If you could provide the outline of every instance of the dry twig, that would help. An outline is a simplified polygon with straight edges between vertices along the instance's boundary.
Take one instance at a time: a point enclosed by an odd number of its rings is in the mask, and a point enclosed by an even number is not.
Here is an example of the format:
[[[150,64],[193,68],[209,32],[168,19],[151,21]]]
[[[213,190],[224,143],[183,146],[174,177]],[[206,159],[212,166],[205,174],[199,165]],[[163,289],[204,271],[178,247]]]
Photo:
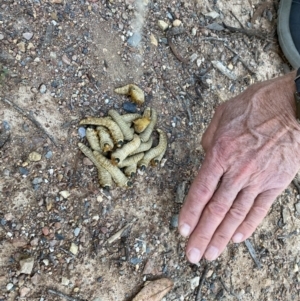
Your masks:
[[[75,298],[70,296],[58,291],[52,289],[48,289],[48,293],[55,295],[56,295],[65,299],[69,301],[82,301],[82,299]]]
[[[201,290],[203,285],[206,278],[206,277],[208,270],[209,266],[207,263],[206,265],[203,272],[200,280],[199,285],[197,289],[197,294],[195,300],[196,301],[200,301],[202,297],[202,293]]]
[[[43,127],[36,119],[27,112],[25,111],[13,102],[7,99],[4,99],[0,98],[3,102],[11,106],[22,115],[28,119],[41,131],[49,138],[56,147],[58,147],[58,146],[55,140]]]
[[[259,269],[263,268],[262,267],[261,264],[256,255],[256,253],[251,243],[247,238],[244,242],[253,260]]]

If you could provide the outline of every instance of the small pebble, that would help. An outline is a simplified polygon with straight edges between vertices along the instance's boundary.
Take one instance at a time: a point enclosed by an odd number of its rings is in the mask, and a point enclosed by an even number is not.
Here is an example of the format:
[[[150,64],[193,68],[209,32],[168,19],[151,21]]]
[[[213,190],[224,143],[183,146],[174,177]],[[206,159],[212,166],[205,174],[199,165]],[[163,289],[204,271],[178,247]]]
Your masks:
[[[158,21],[158,26],[162,31],[166,31],[167,30],[169,26],[165,21],[161,20]]]
[[[130,261],[133,265],[136,265],[142,262],[142,259],[141,258],[133,257],[135,258],[131,258]]]
[[[48,266],[49,264],[49,259],[43,259],[43,262],[45,266]]]
[[[29,174],[29,170],[28,169],[23,167],[19,167],[19,172],[21,175],[25,175],[25,176]]]
[[[174,214],[171,218],[171,222],[170,223],[172,228],[177,228],[178,226],[178,222],[179,216],[177,213],[175,216]]]
[[[79,234],[81,230],[81,228],[75,228],[74,233],[74,234],[76,238]]]
[[[30,289],[26,287],[23,287],[19,289],[20,297],[20,298],[24,298],[30,291]]]
[[[137,47],[140,42],[142,38],[140,33],[134,33],[127,41],[128,45],[132,47]]]
[[[29,258],[21,260],[20,261],[20,274],[26,274],[30,275],[32,271],[34,264],[34,259],[33,257],[29,257]]]
[[[41,160],[42,157],[41,154],[38,153],[34,151],[35,152],[31,152],[28,157],[28,160],[33,162],[37,162]]]
[[[3,40],[4,38],[4,36],[1,32],[0,34],[0,40]]]
[[[68,278],[64,277],[62,277],[61,282],[62,285],[67,286],[69,285],[70,281]]]
[[[78,133],[80,137],[80,138],[84,138],[86,135],[86,129],[83,127],[79,127],[78,129]]]
[[[32,38],[33,34],[34,33],[25,32],[27,33],[23,33],[23,37],[27,40],[30,40]]]
[[[176,27],[180,26],[182,23],[180,20],[177,19],[173,21],[173,26]]]
[[[14,287],[13,283],[8,283],[6,287],[7,291],[13,290],[11,289]]]
[[[66,199],[70,196],[70,192],[65,190],[64,191],[60,191],[59,193],[62,197]]]
[[[11,128],[8,122],[4,120],[2,123],[3,127],[5,131],[9,131]]]
[[[55,233],[55,238],[60,241],[64,240],[66,238],[64,236],[58,233]]]
[[[46,93],[47,89],[45,84],[41,84],[39,88],[40,93],[42,93],[42,94]]]
[[[48,227],[43,227],[42,229],[42,233],[46,236],[48,236],[50,232]]]
[[[17,48],[18,47],[20,51],[24,53],[26,50],[25,46],[25,42],[21,42],[17,44]]]
[[[33,179],[32,184],[35,185],[39,184],[43,182],[43,179],[41,177],[37,177]]]
[[[50,159],[51,158],[53,153],[51,152],[53,151],[48,151],[45,156],[47,158],[45,159]]]
[[[77,255],[78,251],[78,247],[75,243],[71,243],[70,249],[69,250],[72,254]]]
[[[122,106],[125,111],[129,113],[135,113],[137,112],[137,108],[136,104],[129,102],[124,102]]]

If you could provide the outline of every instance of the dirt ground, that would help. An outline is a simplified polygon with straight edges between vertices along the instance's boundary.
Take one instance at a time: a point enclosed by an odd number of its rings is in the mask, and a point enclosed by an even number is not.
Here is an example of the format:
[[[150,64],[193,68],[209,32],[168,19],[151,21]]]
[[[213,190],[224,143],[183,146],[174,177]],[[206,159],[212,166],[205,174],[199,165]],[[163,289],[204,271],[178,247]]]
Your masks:
[[[177,234],[176,223],[182,200],[204,157],[200,141],[217,105],[241,92],[251,83],[275,77],[290,70],[278,47],[276,29],[278,1],[253,0],[145,1],[144,18],[136,18],[134,0],[89,1],[31,0],[0,0],[0,246],[0,300],[26,300],[35,301],[58,300],[121,301],[131,300],[147,280],[168,277],[174,281],[174,287],[163,300],[196,300],[199,281],[207,264],[204,260],[198,266],[189,264],[184,255],[186,241]],[[299,247],[298,237],[300,226],[299,194],[292,183],[275,202],[268,216],[249,240],[254,249],[261,268],[253,261],[245,244],[230,244],[219,259],[208,265],[208,272],[201,288],[201,301],[220,300],[300,300]],[[134,82],[146,92],[145,104],[136,108],[141,113],[147,105],[159,111],[158,126],[168,134],[168,147],[162,166],[139,172],[131,189],[115,188],[108,193],[99,188],[96,169],[80,152],[76,143],[86,140],[78,132],[80,120],[87,116],[104,116],[111,107],[125,114],[123,106],[128,99],[113,92],[115,87]],[[161,19],[171,27],[175,19],[181,21],[182,33],[167,39],[169,30],[164,32],[157,24]],[[212,60],[221,62],[236,75],[236,80],[230,79],[211,65]],[[136,20],[142,21],[142,39],[136,48],[128,40],[137,30]],[[109,238],[125,227],[125,232],[110,244]],[[246,28],[241,32],[225,29],[224,24],[237,28]],[[36,160],[28,160],[34,151],[38,154]],[[41,126],[34,124],[31,119],[37,120]],[[16,107],[23,109],[24,116]]]

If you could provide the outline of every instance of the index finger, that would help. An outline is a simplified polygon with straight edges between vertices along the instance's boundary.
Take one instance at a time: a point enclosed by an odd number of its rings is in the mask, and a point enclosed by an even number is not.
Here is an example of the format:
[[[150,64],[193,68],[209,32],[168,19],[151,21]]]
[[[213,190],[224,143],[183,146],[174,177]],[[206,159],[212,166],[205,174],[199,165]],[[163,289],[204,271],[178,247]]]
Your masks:
[[[201,167],[189,190],[188,194],[179,215],[179,226],[178,226],[180,234],[185,237],[189,236],[190,234],[195,228],[198,222],[204,208],[213,195],[224,172],[222,168],[218,163],[218,161],[214,160],[212,154],[207,154]]]

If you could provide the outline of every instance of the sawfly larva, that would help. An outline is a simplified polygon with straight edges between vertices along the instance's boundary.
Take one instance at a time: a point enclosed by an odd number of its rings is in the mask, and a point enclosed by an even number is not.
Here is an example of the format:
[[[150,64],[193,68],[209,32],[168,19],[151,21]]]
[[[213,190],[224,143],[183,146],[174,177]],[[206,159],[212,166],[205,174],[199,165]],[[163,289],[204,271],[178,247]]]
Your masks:
[[[143,117],[150,119],[151,119],[151,108],[150,107],[146,107],[143,113]]]
[[[125,175],[131,178],[135,177],[137,170],[137,165],[136,163],[131,165],[130,165],[125,168],[124,171]]]
[[[146,142],[142,142],[138,148],[136,150],[129,154],[131,156],[135,154],[136,154],[147,151],[152,147],[153,139],[151,136],[150,139]]]
[[[158,165],[161,161],[164,155],[165,155],[166,149],[165,147],[165,150],[160,154],[151,160],[151,165],[155,167],[155,166],[159,166]]]
[[[147,127],[150,123],[150,119],[145,117],[144,117],[137,119],[133,121],[134,125],[134,128],[135,132],[140,133],[142,133]]]
[[[124,187],[128,187],[132,186],[132,183],[119,168],[113,165],[112,164],[109,160],[98,152],[94,150],[93,154],[96,159],[100,165],[108,171],[111,175],[113,179],[118,186]]]
[[[104,126],[97,126],[97,130],[100,142],[100,146],[101,150],[105,153],[110,151],[112,150],[114,146],[113,142],[109,133]]]
[[[91,160],[97,168],[98,170],[99,184],[106,189],[110,189],[110,188],[112,185],[112,179],[110,173],[103,167],[101,165],[96,158],[93,153],[92,150],[82,143],[78,143],[78,146],[79,148],[85,156]]]
[[[117,123],[123,134],[125,140],[129,140],[129,141],[133,139],[133,134],[131,130],[130,131],[130,126],[126,123],[118,112],[114,110],[109,110],[108,112],[109,116],[113,118],[113,120]]]
[[[121,115],[123,119],[126,123],[130,123],[137,119],[143,117],[138,113],[129,113],[131,114],[127,114]]]
[[[106,117],[102,118],[92,117],[88,117],[88,118],[81,120],[79,124],[82,125],[100,125],[105,126],[109,130],[111,134],[113,139],[118,147],[121,147],[123,144],[124,140],[124,136],[122,132],[117,123],[112,120],[111,119]]]
[[[87,128],[86,131],[86,137],[89,143],[90,147],[94,150],[96,150],[102,152],[100,144],[99,138],[95,130],[91,128]]]
[[[159,142],[157,146],[147,151],[141,161],[138,162],[138,166],[143,170],[145,170],[149,165],[150,161],[158,156],[163,152],[165,152],[167,147],[167,135],[162,130],[158,129],[157,128],[157,132],[159,133]]]
[[[117,87],[114,91],[119,94],[127,95],[131,96],[132,100],[139,105],[143,104],[145,100],[145,98],[143,90],[136,85],[134,84],[128,84],[128,85],[118,88]]]
[[[145,153],[138,153],[138,154],[131,156],[128,157],[118,164],[118,167],[121,168],[136,164],[143,158],[144,154]]]
[[[133,141],[128,142],[111,154],[111,158],[113,165],[117,165],[117,164],[122,162],[125,158],[127,158],[130,153],[134,151],[140,146],[141,142],[140,138],[139,136],[135,134],[132,140]]]
[[[157,113],[155,109],[151,109],[151,120],[149,124],[145,130],[140,134],[140,137],[142,142],[147,142],[149,139],[152,133],[157,121]]]

